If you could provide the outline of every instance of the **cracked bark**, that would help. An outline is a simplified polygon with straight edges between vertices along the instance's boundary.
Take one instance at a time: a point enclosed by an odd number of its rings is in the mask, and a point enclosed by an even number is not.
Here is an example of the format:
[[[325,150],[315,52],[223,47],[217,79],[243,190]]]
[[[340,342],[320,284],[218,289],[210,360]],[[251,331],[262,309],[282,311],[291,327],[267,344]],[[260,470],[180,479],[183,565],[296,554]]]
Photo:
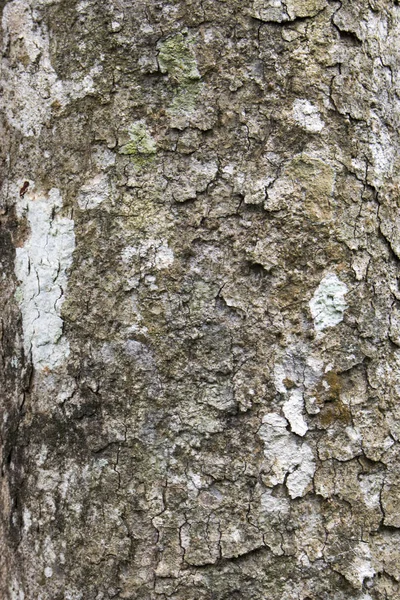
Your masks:
[[[0,596],[6,600],[103,600],[107,599],[238,600],[363,600],[400,599],[400,418],[399,165],[399,67],[400,7],[393,1],[258,0],[242,1],[12,0],[2,3],[2,81],[0,242],[1,254],[1,411]]]

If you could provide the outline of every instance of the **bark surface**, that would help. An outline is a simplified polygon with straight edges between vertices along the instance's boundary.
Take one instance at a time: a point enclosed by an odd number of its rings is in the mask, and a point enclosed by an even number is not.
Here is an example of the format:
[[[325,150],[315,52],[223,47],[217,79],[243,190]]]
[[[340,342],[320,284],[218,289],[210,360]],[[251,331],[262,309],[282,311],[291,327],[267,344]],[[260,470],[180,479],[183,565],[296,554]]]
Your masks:
[[[400,185],[400,7],[393,0],[248,0],[2,0],[0,257],[1,263],[1,382],[0,597],[5,600],[395,600],[400,598],[400,230],[399,209]]]

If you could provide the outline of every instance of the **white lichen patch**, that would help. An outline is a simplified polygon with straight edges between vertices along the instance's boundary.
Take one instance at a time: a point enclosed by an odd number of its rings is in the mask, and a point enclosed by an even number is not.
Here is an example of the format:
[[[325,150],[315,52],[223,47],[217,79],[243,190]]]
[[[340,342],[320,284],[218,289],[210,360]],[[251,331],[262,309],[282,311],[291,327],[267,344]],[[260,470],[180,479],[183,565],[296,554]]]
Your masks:
[[[235,401],[231,385],[226,385],[215,386],[217,385],[206,386],[202,392],[201,397],[201,401],[213,407],[218,410],[222,411],[232,409],[235,405]]]
[[[301,497],[305,494],[312,481],[316,467],[311,447],[304,442],[300,443],[292,433],[287,430],[287,420],[277,414],[272,413],[264,416],[260,427],[259,434],[264,443],[264,452],[268,475],[265,482],[271,487],[284,482],[286,477],[286,485],[291,498]]]
[[[31,354],[34,367],[40,370],[53,369],[61,365],[70,352],[68,342],[63,336],[63,323],[60,311],[67,285],[67,274],[72,262],[72,255],[75,247],[74,222],[70,219],[61,215],[62,199],[58,189],[52,188],[48,194],[38,192],[27,194],[18,207],[19,214],[27,218],[30,228],[30,235],[23,247],[16,249],[15,273],[20,283],[19,292],[20,307],[22,318],[24,341],[24,348],[26,355]]]
[[[301,390],[293,390],[289,395],[289,399],[283,404],[283,411],[285,418],[289,421],[292,432],[293,432],[300,436],[304,436],[308,429],[307,424],[303,417],[304,403],[303,395]]]
[[[268,187],[274,180],[273,176],[270,176],[262,178],[256,178],[253,174],[249,174],[245,179],[242,189],[242,193],[244,194],[244,200],[245,204],[261,204],[265,201],[266,195],[266,191]]]
[[[362,281],[366,277],[369,264],[370,264],[371,258],[367,252],[363,252],[355,256],[353,260],[351,265],[356,277],[357,281]]]
[[[309,414],[315,414],[319,409],[313,396],[323,374],[323,361],[305,344],[300,344],[286,351],[275,363],[273,373],[275,387],[278,393],[283,396],[282,412],[289,423],[292,432],[303,437],[307,433],[308,427],[305,418],[305,410]]]
[[[342,321],[344,312],[347,307],[345,296],[348,291],[347,285],[340,281],[336,274],[332,273],[328,273],[322,280],[309,303],[310,309],[314,322],[315,330],[321,331],[329,327],[333,327]]]
[[[94,165],[100,170],[106,170],[115,165],[116,159],[116,154],[110,150],[106,147],[100,145],[94,148],[91,158]]]
[[[321,118],[318,109],[306,99],[296,99],[293,104],[293,117],[296,122],[309,132],[316,133],[320,132],[324,128],[325,124]]]
[[[287,389],[284,382],[287,377],[286,371],[283,364],[278,363],[274,365],[274,373],[273,371],[274,379],[274,383],[277,391],[281,393],[286,393]]]
[[[173,252],[171,248],[169,248],[167,244],[161,244],[157,249],[155,256],[155,267],[159,270],[164,269],[169,267],[173,264],[174,260],[174,256]]]
[[[2,16],[3,49],[11,47],[18,50],[3,61],[3,88],[2,92],[3,108],[9,123],[27,137],[38,136],[43,126],[49,120],[54,104],[60,109],[75,100],[95,91],[94,77],[103,70],[100,64],[93,66],[85,76],[63,81],[59,79],[51,63],[49,36],[44,19],[40,17],[39,11],[26,0],[15,0],[5,5]],[[18,90],[18,99],[15,98],[15,90]]]

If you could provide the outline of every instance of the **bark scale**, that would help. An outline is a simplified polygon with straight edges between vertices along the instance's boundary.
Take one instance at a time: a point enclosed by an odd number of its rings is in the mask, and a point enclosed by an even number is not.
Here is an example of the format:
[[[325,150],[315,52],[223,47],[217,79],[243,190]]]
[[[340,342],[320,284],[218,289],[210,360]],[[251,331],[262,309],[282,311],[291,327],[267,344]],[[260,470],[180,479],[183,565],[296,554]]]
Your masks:
[[[400,435],[399,180],[400,9],[396,1],[240,0],[13,0],[2,3],[2,84],[0,244],[1,252],[1,521],[0,594],[6,600],[76,600],[135,599],[374,600],[400,598]]]

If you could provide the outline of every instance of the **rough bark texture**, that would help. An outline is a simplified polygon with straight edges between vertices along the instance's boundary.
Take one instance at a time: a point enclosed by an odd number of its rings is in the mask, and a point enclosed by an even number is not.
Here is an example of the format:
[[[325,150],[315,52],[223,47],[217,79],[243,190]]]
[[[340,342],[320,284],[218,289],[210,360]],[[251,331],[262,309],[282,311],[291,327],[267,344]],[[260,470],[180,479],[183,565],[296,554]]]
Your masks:
[[[2,438],[0,598],[7,600],[104,600],[109,598],[155,600],[375,600],[400,598],[400,262],[399,178],[400,8],[393,0],[248,0],[2,0],[1,247],[1,434]]]

